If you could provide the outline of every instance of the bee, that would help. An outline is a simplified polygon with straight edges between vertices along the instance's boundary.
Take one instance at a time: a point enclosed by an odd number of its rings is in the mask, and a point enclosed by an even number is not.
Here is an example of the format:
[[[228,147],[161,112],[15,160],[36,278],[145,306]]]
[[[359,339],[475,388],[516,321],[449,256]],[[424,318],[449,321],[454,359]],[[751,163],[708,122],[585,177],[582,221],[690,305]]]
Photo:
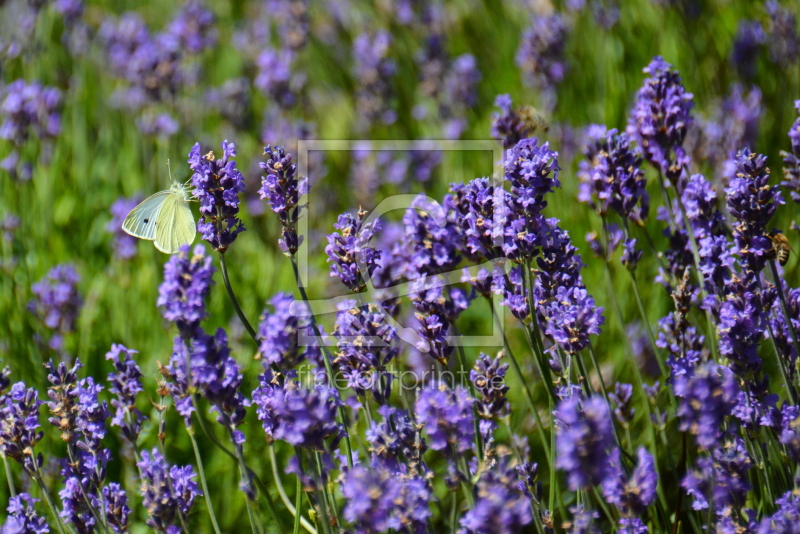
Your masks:
[[[772,243],[774,253],[781,266],[785,266],[789,260],[789,256],[792,251],[792,249],[785,235],[781,232],[777,230],[774,230],[768,234],[768,236]]]

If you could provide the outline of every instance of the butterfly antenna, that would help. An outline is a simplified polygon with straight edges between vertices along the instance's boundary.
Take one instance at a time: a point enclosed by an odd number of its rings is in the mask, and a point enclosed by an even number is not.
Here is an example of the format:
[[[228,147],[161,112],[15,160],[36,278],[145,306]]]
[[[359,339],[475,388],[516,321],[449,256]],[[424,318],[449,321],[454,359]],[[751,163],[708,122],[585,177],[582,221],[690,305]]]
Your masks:
[[[168,174],[170,179],[170,183],[173,183],[173,180],[171,174],[170,160],[169,159],[167,160]]]

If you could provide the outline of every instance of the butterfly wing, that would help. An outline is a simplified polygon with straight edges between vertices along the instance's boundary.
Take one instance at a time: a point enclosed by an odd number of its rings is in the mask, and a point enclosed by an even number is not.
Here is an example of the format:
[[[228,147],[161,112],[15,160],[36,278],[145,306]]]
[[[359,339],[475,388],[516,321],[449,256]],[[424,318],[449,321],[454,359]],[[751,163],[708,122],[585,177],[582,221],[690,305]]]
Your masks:
[[[194,239],[196,231],[196,225],[188,202],[180,195],[173,193],[165,200],[158,217],[155,241],[155,247],[162,252],[169,254],[177,253],[183,245],[191,244]]]
[[[129,234],[135,237],[147,240],[154,240],[156,237],[157,221],[163,206],[166,200],[172,194],[169,190],[159,192],[147,198],[133,209],[126,217],[122,225],[122,229]]]

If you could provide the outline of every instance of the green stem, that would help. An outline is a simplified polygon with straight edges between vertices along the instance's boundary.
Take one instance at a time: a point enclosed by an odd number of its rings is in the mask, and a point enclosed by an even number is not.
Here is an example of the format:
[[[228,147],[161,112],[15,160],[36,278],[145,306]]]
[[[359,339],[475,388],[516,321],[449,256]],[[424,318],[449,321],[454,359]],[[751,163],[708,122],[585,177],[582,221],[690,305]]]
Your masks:
[[[258,337],[256,332],[251,325],[241,308],[236,297],[231,285],[229,277],[224,253],[220,252],[219,255],[221,268],[224,284],[232,304],[237,314],[248,333],[257,345],[259,344]]]
[[[782,309],[787,326],[790,333],[793,346],[797,355],[800,356],[800,346],[791,318],[785,296],[781,279],[779,276],[775,262],[775,260],[771,260],[769,263],[774,283],[777,289]],[[786,386],[789,390],[793,405],[797,403],[797,398],[793,384],[788,381],[788,376],[783,376],[786,382]],[[786,373],[783,360],[778,354],[778,360],[785,375]]]
[[[301,504],[302,498],[302,483],[301,478],[297,475],[296,486],[295,514],[293,529],[293,534],[299,534],[299,531],[302,517],[299,512]]]
[[[42,494],[51,512],[55,519],[58,528],[61,534],[66,534],[64,523],[57,510],[37,468],[39,467],[35,467],[36,471],[32,475],[37,484],[40,488]],[[73,528],[69,530],[73,533]],[[35,466],[35,459],[34,464]]]
[[[295,518],[295,523],[299,522],[310,534],[317,534],[317,530],[302,515],[299,511],[299,502],[302,496],[302,490],[300,476],[297,477],[297,482],[300,490],[296,499],[298,504],[293,506],[284,488],[277,467],[277,460],[275,452],[274,443],[269,443],[269,456],[272,469],[272,474],[276,484],[280,498],[286,507]]]
[[[319,343],[323,358],[324,363],[330,384],[339,392],[341,398],[342,393],[339,389],[334,372],[332,367],[330,354],[323,340],[313,312],[309,309],[312,328]],[[344,437],[347,454],[348,467],[353,467],[353,455],[349,433],[346,423],[346,416],[343,404],[338,402],[338,413],[341,424],[344,430]],[[301,280],[295,257],[291,255],[291,262],[296,283],[304,303],[308,304],[309,300],[306,292]]]
[[[6,455],[0,451],[0,457],[2,457],[2,461],[7,480],[8,485],[10,494],[11,497],[15,497],[16,493],[15,486],[13,481],[12,474],[10,470]]]
[[[639,312],[646,329],[651,346],[663,377],[665,378],[669,377],[669,371],[665,362],[658,356],[660,352],[656,344],[656,340],[647,316],[639,290],[635,272],[631,272],[632,285]]]
[[[213,507],[202,460],[198,446],[195,437],[195,432],[193,426],[187,427],[187,432],[190,438],[194,452],[198,468],[198,472],[203,490],[208,513],[212,524],[213,529],[216,534],[221,534],[217,519]]]

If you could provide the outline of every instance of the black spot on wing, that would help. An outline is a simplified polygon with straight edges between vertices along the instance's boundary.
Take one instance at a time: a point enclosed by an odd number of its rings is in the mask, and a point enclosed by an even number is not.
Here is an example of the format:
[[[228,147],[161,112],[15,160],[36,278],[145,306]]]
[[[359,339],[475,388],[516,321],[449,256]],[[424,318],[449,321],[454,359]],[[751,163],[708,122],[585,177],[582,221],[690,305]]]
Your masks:
[[[149,219],[147,218],[146,218],[142,221],[146,224],[149,223]]]

